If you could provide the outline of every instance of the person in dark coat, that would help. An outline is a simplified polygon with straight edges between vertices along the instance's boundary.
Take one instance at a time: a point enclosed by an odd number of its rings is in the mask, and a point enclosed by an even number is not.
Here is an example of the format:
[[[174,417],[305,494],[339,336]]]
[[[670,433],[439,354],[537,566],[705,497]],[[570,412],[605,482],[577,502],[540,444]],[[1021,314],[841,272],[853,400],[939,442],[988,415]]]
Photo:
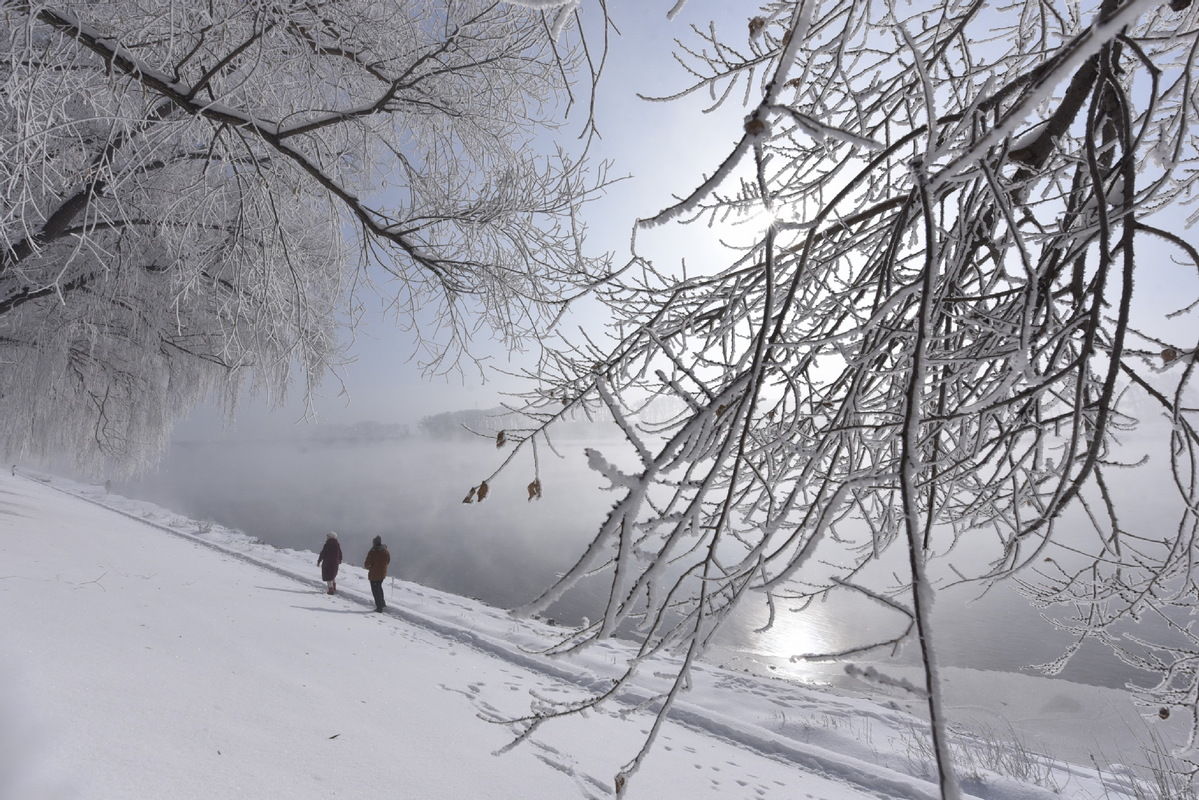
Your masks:
[[[336,532],[330,532],[317,560],[317,565],[321,566],[322,578],[327,584],[327,593],[331,595],[335,593],[336,587],[335,581],[339,566],[342,560],[342,553]]]
[[[387,575],[387,571],[390,561],[390,555],[386,546],[382,544],[381,535],[373,538],[373,546],[368,552],[364,564],[368,572],[368,577],[375,602],[377,612],[381,612],[385,609],[385,605],[382,585]]]

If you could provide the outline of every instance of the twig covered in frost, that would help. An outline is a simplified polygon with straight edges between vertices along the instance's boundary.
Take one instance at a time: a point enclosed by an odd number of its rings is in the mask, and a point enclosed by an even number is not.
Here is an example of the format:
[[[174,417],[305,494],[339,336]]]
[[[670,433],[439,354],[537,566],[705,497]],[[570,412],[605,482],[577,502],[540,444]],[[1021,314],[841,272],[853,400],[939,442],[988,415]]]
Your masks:
[[[1188,201],[1199,188],[1198,82],[1199,5],[1107,0],[1073,17],[1035,0],[992,9],[979,0],[886,8],[860,0],[769,3],[751,22],[747,50],[713,25],[680,46],[688,83],[665,100],[707,91],[717,105],[741,104],[744,131],[728,153],[680,178],[683,199],[637,224],[714,223],[735,215],[765,218],[763,234],[729,254],[725,267],[682,277],[644,260],[602,292],[613,315],[611,349],[589,340],[546,354],[535,399],[607,404],[635,437],[643,462],[632,475],[595,460],[621,496],[576,564],[529,606],[544,609],[585,575],[609,579],[603,624],[575,632],[572,650],[622,629],[641,637],[642,653],[702,650],[736,609],[758,600],[770,626],[784,603],[799,621],[812,605],[849,593],[861,593],[902,613],[891,632],[848,643],[834,658],[910,641],[920,646],[942,795],[958,797],[945,730],[931,608],[944,582],[1015,580],[1077,638],[1109,644],[1164,679],[1145,696],[1175,714],[1199,711],[1195,643],[1121,637],[1121,622],[1151,614],[1181,623],[1199,599],[1199,424],[1193,402],[1196,341],[1174,342],[1153,304],[1135,302],[1136,276],[1164,263],[1151,246],[1199,258],[1166,217],[1145,216]],[[1172,486],[1176,523],[1169,529],[1137,530],[1109,481],[1114,470],[1154,469],[1153,481]],[[653,437],[636,424],[636,410],[667,397],[683,409]],[[880,557],[901,547],[909,569],[893,586],[866,585]],[[1168,274],[1185,317],[1199,309],[1194,263]],[[1123,457],[1121,436],[1140,416],[1164,421],[1139,452]]]

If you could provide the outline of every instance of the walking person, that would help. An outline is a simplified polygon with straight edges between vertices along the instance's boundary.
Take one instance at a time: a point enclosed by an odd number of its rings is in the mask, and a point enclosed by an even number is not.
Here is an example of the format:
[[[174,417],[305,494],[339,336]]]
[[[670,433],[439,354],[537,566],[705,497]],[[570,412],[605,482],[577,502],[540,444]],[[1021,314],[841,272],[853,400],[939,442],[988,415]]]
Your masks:
[[[327,594],[334,595],[336,588],[336,577],[342,558],[342,553],[336,532],[330,532],[320,553],[317,560],[317,565],[321,567],[322,578],[327,584]]]
[[[387,575],[387,571],[390,560],[390,555],[386,546],[382,544],[381,535],[373,538],[373,546],[368,552],[363,566],[368,570],[368,578],[376,606],[375,611],[381,612],[385,609],[385,605],[382,584]]]

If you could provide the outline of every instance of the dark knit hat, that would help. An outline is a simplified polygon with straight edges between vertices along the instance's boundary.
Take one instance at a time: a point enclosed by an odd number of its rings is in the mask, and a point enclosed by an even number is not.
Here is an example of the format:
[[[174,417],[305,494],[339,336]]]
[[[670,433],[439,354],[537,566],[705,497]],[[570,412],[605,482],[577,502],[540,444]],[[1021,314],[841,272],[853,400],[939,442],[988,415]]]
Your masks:
[[[381,536],[375,536],[373,540],[374,547],[375,546],[381,546],[382,544]]]

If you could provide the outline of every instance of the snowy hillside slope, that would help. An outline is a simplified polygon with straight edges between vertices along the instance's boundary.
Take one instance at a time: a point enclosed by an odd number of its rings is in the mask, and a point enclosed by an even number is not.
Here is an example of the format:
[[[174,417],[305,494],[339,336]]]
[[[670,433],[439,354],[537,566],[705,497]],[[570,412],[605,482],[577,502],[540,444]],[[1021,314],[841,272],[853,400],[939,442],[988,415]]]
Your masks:
[[[337,597],[323,595],[313,552],[272,549],[243,535],[63,479],[0,476],[0,691],[0,800],[154,797],[203,800],[226,798],[556,798],[612,796],[612,777],[637,748],[649,719],[642,714],[597,714],[552,724],[506,755],[492,755],[511,738],[508,729],[483,718],[516,716],[528,709],[529,692],[564,700],[603,684],[625,659],[622,642],[609,642],[568,660],[536,655],[558,632],[552,625],[514,620],[500,609],[405,582],[389,581],[387,614],[373,614],[361,561],[363,548],[348,542]],[[933,798],[935,791],[921,746],[923,724],[891,699],[873,702],[706,665],[627,794],[632,798]],[[1109,772],[1102,782],[1092,767],[1056,763],[1039,766],[1040,787],[972,765],[963,777],[970,796],[989,800],[1124,797],[1129,777]],[[620,711],[650,695],[644,684],[621,698]]]

